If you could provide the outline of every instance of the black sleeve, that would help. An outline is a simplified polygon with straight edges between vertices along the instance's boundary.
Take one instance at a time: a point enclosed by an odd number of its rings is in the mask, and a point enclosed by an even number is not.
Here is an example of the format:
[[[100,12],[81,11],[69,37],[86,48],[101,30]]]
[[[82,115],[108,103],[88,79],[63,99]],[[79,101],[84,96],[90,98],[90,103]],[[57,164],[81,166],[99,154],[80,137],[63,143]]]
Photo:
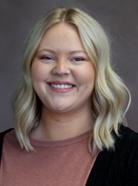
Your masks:
[[[13,128],[9,128],[11,129],[8,129],[0,133],[0,159],[1,161],[2,154],[2,150],[4,137],[6,133],[11,132],[9,131],[13,130]]]
[[[138,186],[138,133],[133,132],[131,135],[129,149],[128,167],[127,182],[128,185],[131,186]]]

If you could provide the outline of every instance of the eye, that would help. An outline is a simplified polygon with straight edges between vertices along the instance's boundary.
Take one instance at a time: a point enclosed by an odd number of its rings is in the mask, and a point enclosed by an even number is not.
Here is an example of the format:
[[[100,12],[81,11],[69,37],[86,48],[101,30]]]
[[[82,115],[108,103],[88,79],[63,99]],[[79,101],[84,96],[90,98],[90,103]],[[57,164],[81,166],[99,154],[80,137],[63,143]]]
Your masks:
[[[71,61],[76,62],[81,62],[87,60],[83,57],[73,57],[72,56]]]
[[[40,55],[39,58],[40,60],[47,61],[54,61],[55,59],[55,57],[54,56],[44,55]]]

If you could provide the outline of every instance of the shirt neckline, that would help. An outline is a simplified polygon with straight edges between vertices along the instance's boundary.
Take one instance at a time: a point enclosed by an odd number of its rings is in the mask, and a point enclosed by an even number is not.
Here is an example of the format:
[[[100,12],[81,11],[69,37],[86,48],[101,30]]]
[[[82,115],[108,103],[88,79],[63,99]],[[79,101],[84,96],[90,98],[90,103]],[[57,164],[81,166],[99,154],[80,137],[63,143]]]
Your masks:
[[[91,131],[87,131],[83,133],[74,137],[68,138],[69,139],[58,140],[54,140],[50,141],[46,140],[37,140],[33,138],[30,136],[30,141],[32,145],[42,147],[52,147],[50,148],[55,147],[60,147],[67,146],[77,143],[84,141],[82,140],[87,140],[89,138],[90,132]]]

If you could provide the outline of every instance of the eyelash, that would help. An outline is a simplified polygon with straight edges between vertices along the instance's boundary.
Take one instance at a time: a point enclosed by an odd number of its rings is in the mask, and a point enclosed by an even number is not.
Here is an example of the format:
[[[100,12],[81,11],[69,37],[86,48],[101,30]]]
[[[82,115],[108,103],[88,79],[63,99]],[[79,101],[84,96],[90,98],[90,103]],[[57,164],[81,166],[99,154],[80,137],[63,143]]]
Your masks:
[[[51,61],[55,60],[55,57],[47,56],[48,55],[43,55],[38,57],[40,58],[38,59],[42,60]],[[76,63],[79,63],[86,60],[84,57],[73,57],[71,58],[70,59],[70,60]]]
[[[82,57],[74,57],[72,58],[71,59],[71,60],[75,60],[75,62],[79,62],[87,60],[86,59]]]
[[[53,60],[55,58],[45,55],[43,55],[38,58],[41,60]]]

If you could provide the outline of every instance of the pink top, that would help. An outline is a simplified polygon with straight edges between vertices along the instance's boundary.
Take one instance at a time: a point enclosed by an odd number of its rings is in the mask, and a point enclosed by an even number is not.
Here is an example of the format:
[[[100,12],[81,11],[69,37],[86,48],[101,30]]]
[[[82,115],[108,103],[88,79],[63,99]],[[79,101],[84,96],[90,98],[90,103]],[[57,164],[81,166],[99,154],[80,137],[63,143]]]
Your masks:
[[[39,186],[37,185],[44,186],[85,186],[90,172],[93,166],[95,159],[92,159],[92,157],[88,150],[88,146],[89,132],[86,132],[78,136],[69,139],[56,141],[38,141],[30,138],[32,144],[36,150],[36,152],[28,152],[24,149],[22,150],[19,145],[15,136],[15,132],[12,131],[5,135],[3,150],[3,153],[0,170],[0,186]]]

